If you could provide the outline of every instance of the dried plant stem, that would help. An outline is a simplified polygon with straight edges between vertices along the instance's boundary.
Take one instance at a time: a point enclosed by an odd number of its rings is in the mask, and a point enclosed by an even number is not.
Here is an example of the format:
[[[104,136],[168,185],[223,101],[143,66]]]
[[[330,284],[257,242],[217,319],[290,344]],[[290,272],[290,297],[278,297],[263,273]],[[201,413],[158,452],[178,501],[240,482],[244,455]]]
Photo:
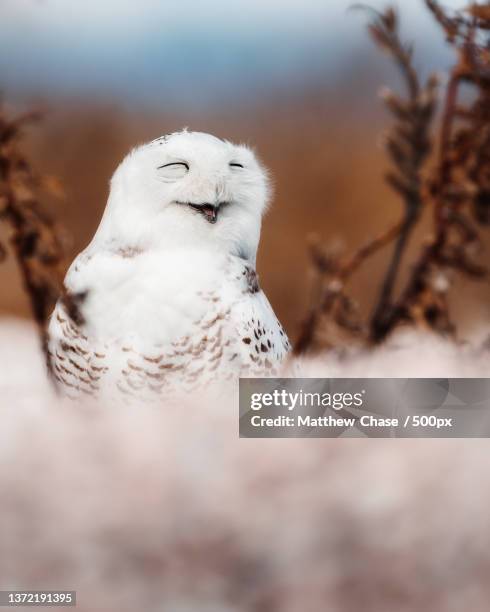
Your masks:
[[[332,327],[347,329],[362,343],[380,344],[401,322],[422,326],[442,334],[455,334],[455,327],[450,318],[448,294],[451,284],[452,272],[482,280],[490,278],[488,269],[475,259],[480,242],[479,225],[490,225],[490,2],[474,4],[450,15],[436,0],[424,0],[458,55],[457,63],[450,72],[444,98],[442,116],[437,137],[437,164],[430,173],[425,170],[434,139],[431,134],[437,98],[437,80],[433,75],[422,84],[412,62],[412,49],[400,40],[397,13],[391,7],[382,12],[368,9],[373,17],[368,29],[376,44],[394,60],[403,78],[407,92],[405,98],[385,89],[383,99],[394,120],[384,142],[392,167],[386,177],[388,184],[402,199],[404,212],[402,221],[359,249],[347,260],[324,253],[317,247],[312,250],[312,260],[316,273],[316,299],[302,328],[295,351],[302,352],[314,347],[330,349],[329,331]],[[345,292],[346,282],[368,257],[391,241],[395,243],[368,326],[352,320],[353,303]],[[430,206],[433,211],[433,233],[425,243],[397,297],[395,291],[411,236],[418,225],[423,208]],[[461,84],[469,84],[477,95],[467,103],[461,94]]]
[[[371,339],[376,342],[381,341],[392,327],[395,319],[398,313],[398,308],[392,305],[392,295],[401,264],[404,253],[419,216],[417,206],[412,207],[407,207],[407,214],[403,222],[401,223],[392,258],[382,285],[379,298],[372,317],[371,326]]]
[[[486,212],[480,212],[482,223],[488,222],[489,210],[488,188],[480,176],[480,170],[488,160],[490,149],[490,135],[489,115],[483,117],[473,108],[458,107],[459,90],[462,83],[467,82],[480,89],[480,106],[488,109],[489,99],[488,65],[483,65],[476,59],[479,55],[474,23],[460,15],[454,18],[448,18],[435,0],[427,0],[428,6],[445,29],[448,37],[457,47],[460,59],[451,72],[446,90],[439,136],[438,161],[431,191],[434,208],[434,236],[422,252],[413,270],[405,289],[393,311],[392,327],[402,320],[411,320],[428,293],[433,295],[422,314],[427,322],[438,331],[451,334],[455,332],[455,325],[450,321],[446,299],[434,297],[434,292],[430,285],[431,273],[445,269],[453,269],[474,278],[481,279],[488,278],[488,269],[472,260],[468,250],[479,243],[479,235],[463,210],[471,200],[486,202]],[[456,119],[468,121],[471,126],[462,128],[454,135]],[[490,19],[484,28],[489,29]],[[490,11],[487,5],[487,18]],[[473,154],[474,161],[469,163]],[[478,10],[477,6],[470,10]]]
[[[341,276],[345,279],[351,276],[366,260],[395,239],[399,235],[404,223],[403,221],[399,221],[391,227],[373,239],[369,241],[362,246],[348,259],[342,264],[341,271]]]
[[[22,152],[19,143],[22,129],[39,118],[37,113],[30,113],[12,120],[8,119],[4,110],[0,106],[0,219],[9,229],[10,243],[22,277],[24,287],[28,296],[33,316],[38,328],[42,348],[49,368],[49,362],[47,354],[47,337],[46,326],[48,318],[61,291],[64,266],[62,247],[57,228],[43,211],[37,196],[39,189],[45,185],[54,191],[54,183],[35,176],[27,159]],[[8,250],[1,244],[1,251],[5,256]]]
[[[399,221],[390,228],[363,245],[349,257],[342,260],[336,261],[322,251],[316,243],[311,244],[311,253],[312,259],[315,263],[315,270],[318,277],[314,285],[316,294],[312,300],[313,305],[301,326],[299,335],[294,345],[294,354],[302,354],[311,347],[321,318],[330,314],[338,303],[342,304],[344,297],[343,292],[351,276],[373,255],[391,242],[399,235],[403,222]]]
[[[386,148],[395,169],[387,175],[387,181],[403,199],[405,212],[404,217],[380,291],[370,323],[370,339],[374,342],[380,342],[392,328],[399,309],[393,301],[393,293],[407,246],[418,221],[423,204],[422,191],[422,169],[430,151],[430,139],[429,132],[435,108],[436,79],[432,76],[423,87],[412,64],[412,50],[401,42],[398,29],[398,20],[393,10],[389,9],[383,14],[377,14],[376,20],[370,27],[370,31],[376,43],[395,60],[406,86],[408,97],[405,101],[391,91],[385,92],[384,99],[388,108],[395,118],[395,122],[386,139]]]

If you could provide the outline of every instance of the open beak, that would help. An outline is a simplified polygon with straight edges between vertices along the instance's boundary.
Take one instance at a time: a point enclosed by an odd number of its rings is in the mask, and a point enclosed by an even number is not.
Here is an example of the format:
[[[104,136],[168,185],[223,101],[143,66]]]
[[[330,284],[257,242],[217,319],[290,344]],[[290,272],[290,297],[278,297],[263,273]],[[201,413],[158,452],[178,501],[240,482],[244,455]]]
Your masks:
[[[219,209],[219,204],[215,205],[207,203],[199,204],[195,204],[189,203],[189,206],[203,215],[204,217],[209,223],[214,224],[217,222]]]

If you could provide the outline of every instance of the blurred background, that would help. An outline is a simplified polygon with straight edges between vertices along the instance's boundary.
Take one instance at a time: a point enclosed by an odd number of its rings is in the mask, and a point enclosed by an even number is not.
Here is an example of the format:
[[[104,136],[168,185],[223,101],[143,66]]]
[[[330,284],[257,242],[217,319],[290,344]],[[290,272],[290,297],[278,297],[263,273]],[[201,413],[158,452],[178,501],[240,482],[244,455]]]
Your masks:
[[[262,283],[278,315],[293,338],[307,307],[310,283],[307,238],[313,231],[329,244],[339,242],[350,249],[371,238],[399,217],[402,206],[382,181],[387,165],[379,139],[389,120],[376,94],[381,85],[399,86],[395,67],[371,43],[365,29],[367,14],[350,10],[348,0],[209,0],[202,2],[187,0],[116,0],[73,2],[62,0],[0,0],[0,89],[13,112],[39,105],[47,111],[44,121],[26,135],[26,145],[37,170],[60,178],[66,194],[64,202],[48,202],[51,211],[68,229],[70,258],[87,244],[97,226],[107,198],[109,177],[130,147],[185,126],[252,145],[271,171],[276,186],[273,207],[265,220],[258,265]],[[416,63],[422,74],[447,68],[454,58],[422,0],[398,3],[405,37],[416,44]],[[488,289],[462,280],[453,295],[456,318],[467,328],[490,314]],[[30,315],[12,258],[0,268],[0,315]],[[390,252],[384,249],[355,277],[352,292],[369,311]],[[414,241],[412,254],[424,237],[423,231]],[[387,3],[374,0],[369,4],[380,9]],[[458,7],[462,2],[447,0],[446,5]]]
[[[86,612],[166,611],[179,612],[434,612],[487,611],[490,597],[488,540],[490,527],[485,499],[490,462],[486,440],[239,440],[231,402],[205,398],[160,410],[72,410],[50,394],[34,328],[6,316],[31,317],[13,257],[0,265],[0,394],[3,414],[0,432],[0,480],[4,494],[0,508],[0,588],[78,589],[77,609]],[[110,176],[130,147],[185,126],[252,145],[269,168],[275,182],[275,201],[264,223],[258,263],[261,284],[293,339],[308,305],[311,273],[308,256],[308,235],[316,233],[328,244],[342,243],[350,251],[398,220],[403,207],[382,179],[388,166],[379,140],[389,120],[377,96],[380,85],[400,86],[395,69],[366,36],[366,14],[348,10],[348,0],[0,0],[0,90],[12,114],[37,106],[46,109],[44,121],[26,132],[25,146],[38,172],[60,177],[66,198],[44,203],[67,230],[70,258],[86,246],[97,226],[106,201]],[[460,353],[427,349],[417,337],[404,360],[389,351],[364,359],[366,375],[391,376],[444,376],[476,375],[477,365],[488,372],[488,357],[478,356],[466,367]],[[455,60],[422,0],[398,1],[405,37],[415,43],[415,61],[422,74],[445,69]],[[460,279],[451,297],[460,332],[469,331],[490,316],[489,286]],[[391,253],[385,249],[371,259],[353,280],[351,290],[368,314]],[[408,253],[412,258],[430,227],[426,218]],[[368,0],[373,7],[384,8],[385,1]],[[333,363],[319,363],[323,375]]]

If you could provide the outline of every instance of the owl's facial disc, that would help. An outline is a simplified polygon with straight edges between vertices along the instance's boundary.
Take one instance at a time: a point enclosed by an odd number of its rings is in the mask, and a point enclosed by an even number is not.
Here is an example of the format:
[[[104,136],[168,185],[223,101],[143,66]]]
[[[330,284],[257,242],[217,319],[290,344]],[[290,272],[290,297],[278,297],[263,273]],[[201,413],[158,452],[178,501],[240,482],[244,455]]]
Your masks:
[[[227,202],[220,202],[213,204],[209,203],[205,203],[177,202],[178,204],[185,205],[191,208],[201,214],[209,223],[214,224],[218,221],[218,214],[221,206],[225,205]]]

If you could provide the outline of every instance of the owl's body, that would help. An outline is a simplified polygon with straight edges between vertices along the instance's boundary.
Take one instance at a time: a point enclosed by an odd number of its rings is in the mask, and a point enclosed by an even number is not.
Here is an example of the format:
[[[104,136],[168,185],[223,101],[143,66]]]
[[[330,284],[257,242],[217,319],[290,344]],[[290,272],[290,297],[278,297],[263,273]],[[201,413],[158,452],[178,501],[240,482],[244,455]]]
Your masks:
[[[92,242],[74,261],[65,280],[66,294],[59,302],[51,319],[49,331],[49,349],[53,373],[68,395],[75,397],[87,394],[101,396],[156,397],[170,391],[191,390],[215,380],[273,374],[289,349],[289,342],[258,282],[255,270],[255,258],[260,230],[260,220],[267,200],[267,184],[264,173],[250,151],[207,135],[183,132],[155,141],[136,150],[123,162],[113,178],[110,198],[100,226]]]

